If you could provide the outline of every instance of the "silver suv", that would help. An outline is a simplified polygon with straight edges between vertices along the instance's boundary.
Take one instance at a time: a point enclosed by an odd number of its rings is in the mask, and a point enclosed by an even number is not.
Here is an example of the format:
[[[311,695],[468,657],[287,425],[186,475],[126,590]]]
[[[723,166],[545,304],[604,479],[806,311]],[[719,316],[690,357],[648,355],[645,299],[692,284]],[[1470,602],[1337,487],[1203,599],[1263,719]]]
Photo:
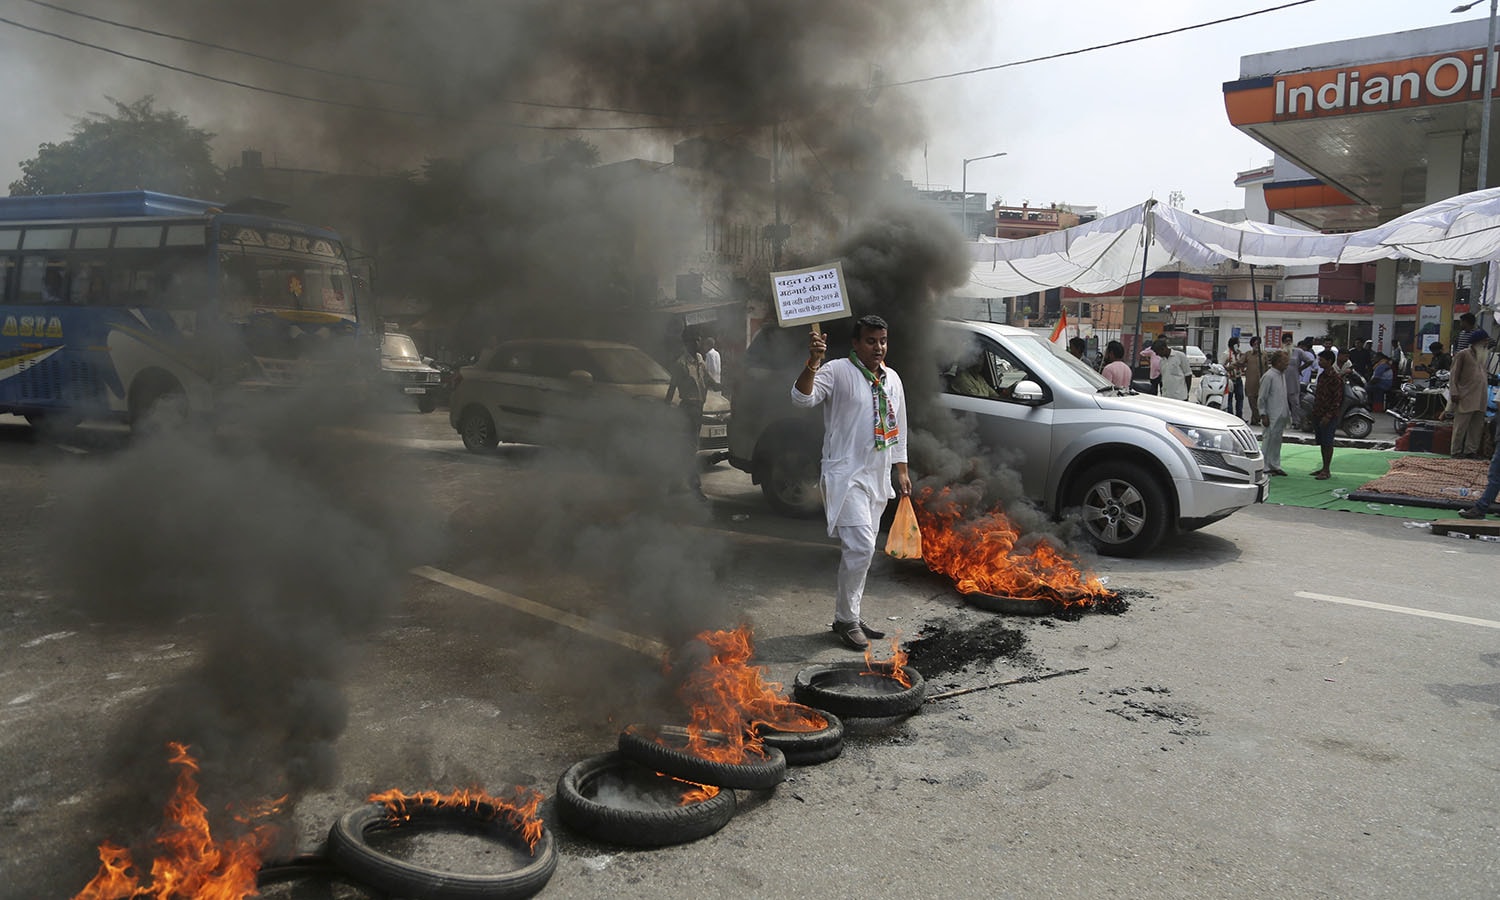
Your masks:
[[[935,346],[942,348],[932,362],[943,388],[936,402],[960,416],[970,416],[983,446],[1004,449],[1019,473],[1026,493],[1049,512],[1078,509],[1086,530],[1102,554],[1136,556],[1150,552],[1169,531],[1200,529],[1266,497],[1268,479],[1256,437],[1240,418],[1203,406],[1117,389],[1086,365],[1032,331],[982,322],[948,320],[937,325]],[[736,389],[734,415],[730,423],[730,462],[751,474],[774,509],[787,514],[814,515],[821,505],[816,482],[822,430],[820,411],[797,410],[786,397],[807,352],[805,331],[766,329],[746,351],[744,377]]]

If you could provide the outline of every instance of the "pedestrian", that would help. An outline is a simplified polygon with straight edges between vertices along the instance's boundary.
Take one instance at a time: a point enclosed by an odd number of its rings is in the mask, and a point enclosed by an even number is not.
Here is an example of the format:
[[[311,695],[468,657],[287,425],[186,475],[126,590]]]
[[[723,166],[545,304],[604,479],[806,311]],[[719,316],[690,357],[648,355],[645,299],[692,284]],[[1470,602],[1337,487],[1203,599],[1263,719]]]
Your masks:
[[[1156,354],[1162,359],[1160,380],[1162,396],[1185,401],[1189,399],[1189,388],[1192,375],[1189,361],[1185,352],[1177,352],[1171,349],[1164,340],[1158,340],[1154,347]]]
[[[1122,343],[1118,341],[1109,341],[1105,349],[1105,363],[1101,374],[1115,386],[1126,390],[1130,389],[1133,376],[1131,369],[1123,360],[1125,351]]]
[[[1484,329],[1475,329],[1468,333],[1469,346],[1455,353],[1449,380],[1450,404],[1454,420],[1451,445],[1451,456],[1458,459],[1479,459],[1488,400],[1488,362],[1490,340]]]
[[[683,425],[690,441],[688,465],[687,487],[698,499],[705,500],[698,471],[697,451],[702,420],[702,415],[707,389],[707,377],[703,360],[697,350],[698,342],[689,332],[684,331],[682,337],[683,351],[672,363],[671,376],[665,400],[670,406],[675,393],[679,398],[678,408],[683,418]]]
[[[1269,367],[1260,381],[1257,398],[1261,415],[1265,416],[1267,424],[1262,436],[1262,447],[1264,458],[1270,474],[1274,476],[1283,476],[1287,474],[1281,466],[1281,448],[1284,431],[1290,421],[1291,411],[1288,405],[1288,394],[1285,386],[1286,372],[1291,358],[1285,351],[1276,351],[1269,357]]]
[[[1364,379],[1368,381],[1372,374],[1374,363],[1374,356],[1373,341],[1367,340],[1349,350],[1349,358],[1354,370]]]
[[[716,347],[716,339],[711,335],[704,335],[701,339],[700,345],[705,367],[706,380],[708,389],[722,392],[722,364],[720,354]]]
[[[1243,355],[1240,351],[1238,338],[1229,338],[1222,361],[1228,381],[1228,411],[1238,417],[1243,419],[1245,395],[1245,385],[1244,376],[1245,368]]]
[[[1153,343],[1141,351],[1140,356],[1148,361],[1149,366],[1148,377],[1155,393],[1159,395],[1162,391],[1161,374],[1162,357],[1155,352],[1156,343]]]
[[[1269,362],[1261,347],[1261,339],[1257,336],[1252,336],[1249,340],[1249,350],[1244,354],[1245,378],[1245,396],[1250,409],[1250,423],[1255,424],[1265,424],[1262,407],[1259,401],[1261,381],[1268,368]]]
[[[1087,349],[1087,342],[1081,337],[1074,337],[1068,340],[1067,349],[1068,353],[1078,359],[1083,360]]]
[[[821,487],[829,536],[838,537],[841,547],[833,630],[846,646],[861,651],[885,634],[864,623],[861,616],[862,599],[883,510],[889,500],[912,492],[907,463],[907,411],[901,378],[884,363],[888,344],[888,324],[881,317],[867,314],[853,324],[853,349],[849,357],[824,363],[826,338],[815,330],[809,337],[809,359],[791,390],[792,403],[802,408],[823,405],[824,434],[821,463]],[[892,486],[892,468],[897,485]]]
[[[1443,344],[1434,341],[1429,347],[1430,358],[1427,364],[1418,368],[1430,374],[1434,374],[1441,371],[1445,372],[1451,370],[1453,362],[1452,356],[1444,351]]]
[[[1488,473],[1486,487],[1473,506],[1460,511],[1460,517],[1474,520],[1485,519],[1491,506],[1500,494],[1500,442],[1499,441],[1491,458]]]
[[[1472,334],[1476,327],[1476,317],[1471,313],[1466,312],[1459,317],[1457,330],[1453,340],[1451,350],[1455,354],[1467,348],[1472,341]]]
[[[1315,479],[1326,480],[1332,475],[1330,470],[1336,432],[1344,398],[1344,381],[1336,365],[1337,355],[1333,350],[1325,348],[1316,356],[1322,368],[1318,374],[1312,416],[1317,444],[1321,450],[1322,468],[1310,473]]]
[[[1388,395],[1394,386],[1394,367],[1391,358],[1384,353],[1376,351],[1374,355],[1374,363],[1368,384],[1368,392],[1374,413],[1381,413],[1385,411]]]

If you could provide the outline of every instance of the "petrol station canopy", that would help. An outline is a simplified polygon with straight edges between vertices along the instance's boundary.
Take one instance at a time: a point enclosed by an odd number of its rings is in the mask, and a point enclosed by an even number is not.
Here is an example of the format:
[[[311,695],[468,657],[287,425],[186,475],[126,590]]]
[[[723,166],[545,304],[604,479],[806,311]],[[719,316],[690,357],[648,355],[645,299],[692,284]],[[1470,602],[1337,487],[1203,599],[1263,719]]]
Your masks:
[[[1020,296],[1063,286],[1085,294],[1105,294],[1175,263],[1202,268],[1232,260],[1251,265],[1301,266],[1328,263],[1363,263],[1383,259],[1410,259],[1457,265],[1480,265],[1500,256],[1500,187],[1441,200],[1369,229],[1338,234],[1326,234],[1256,222],[1225,223],[1150,200],[1110,216],[1067,229],[1020,240],[983,239],[969,245],[972,260],[970,284],[956,293],[972,296]]]

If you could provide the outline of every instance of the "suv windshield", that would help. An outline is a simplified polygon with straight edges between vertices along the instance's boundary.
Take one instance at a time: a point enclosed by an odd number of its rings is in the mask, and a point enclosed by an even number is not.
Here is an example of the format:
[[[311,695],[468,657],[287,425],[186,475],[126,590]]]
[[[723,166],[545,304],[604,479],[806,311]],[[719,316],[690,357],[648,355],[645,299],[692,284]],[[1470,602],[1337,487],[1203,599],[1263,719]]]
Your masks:
[[[1035,372],[1057,384],[1094,392],[1113,385],[1085,363],[1069,354],[1061,347],[1039,336],[1007,336],[1007,345]]]

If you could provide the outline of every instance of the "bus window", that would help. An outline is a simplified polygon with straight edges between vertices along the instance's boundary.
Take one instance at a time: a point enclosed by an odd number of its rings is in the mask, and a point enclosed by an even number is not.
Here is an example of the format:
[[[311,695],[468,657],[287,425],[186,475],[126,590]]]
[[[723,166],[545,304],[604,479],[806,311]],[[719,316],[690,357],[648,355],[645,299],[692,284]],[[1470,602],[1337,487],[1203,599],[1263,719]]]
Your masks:
[[[73,232],[72,228],[45,228],[31,227],[26,230],[23,239],[23,249],[32,250],[46,250],[67,249],[70,245]]]
[[[0,250],[9,250],[13,251],[19,249],[20,237],[20,229],[0,229]]]
[[[15,257],[9,256],[0,256],[0,303],[8,303],[11,296],[12,285],[17,261]]]
[[[161,245],[162,235],[162,227],[158,225],[122,225],[117,228],[114,246],[118,248],[136,249],[147,248],[156,248]]]
[[[111,227],[82,227],[77,230],[73,248],[84,250],[100,250],[109,248],[112,231]]]
[[[349,314],[353,312],[349,290],[347,273],[341,269],[318,261],[250,252],[225,251],[220,254],[222,277],[221,293],[227,309],[243,315],[253,308],[304,310]]]
[[[67,301],[67,262],[59,257],[23,256],[16,301],[20,305],[39,304],[61,304]]]
[[[72,291],[71,302],[76,305],[97,306],[110,306],[110,278],[107,262],[104,258],[94,257],[74,260],[70,276]]]

